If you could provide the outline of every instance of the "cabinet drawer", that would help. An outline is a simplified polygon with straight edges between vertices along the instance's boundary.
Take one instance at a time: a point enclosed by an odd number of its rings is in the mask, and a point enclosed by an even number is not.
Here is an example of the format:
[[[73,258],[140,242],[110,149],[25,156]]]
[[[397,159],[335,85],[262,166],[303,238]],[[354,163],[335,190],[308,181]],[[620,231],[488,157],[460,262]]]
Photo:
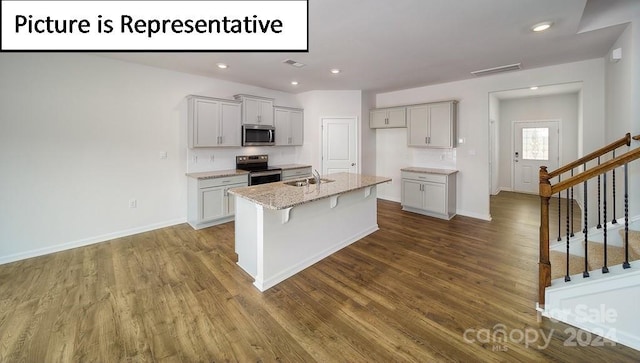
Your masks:
[[[304,177],[311,176],[312,170],[311,172],[311,167],[306,167],[304,168],[293,169],[287,170],[283,170],[282,173],[282,179],[284,180],[290,178]]]
[[[201,179],[198,184],[199,188],[206,188],[211,187],[228,185],[235,184],[248,183],[248,175],[239,175],[235,176],[222,177],[209,179]]]
[[[424,181],[442,183],[446,183],[447,177],[446,175],[440,174],[416,173],[418,172],[402,172],[402,179],[411,179],[420,181]]]

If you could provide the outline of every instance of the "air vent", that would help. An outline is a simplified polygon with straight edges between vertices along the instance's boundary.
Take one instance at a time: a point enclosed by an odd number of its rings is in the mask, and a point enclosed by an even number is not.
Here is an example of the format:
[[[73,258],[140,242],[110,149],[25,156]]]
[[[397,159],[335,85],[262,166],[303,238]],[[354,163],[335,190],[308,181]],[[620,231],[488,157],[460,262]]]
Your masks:
[[[283,61],[283,63],[288,64],[295,67],[300,68],[305,66],[306,64],[301,63],[291,59],[287,59]]]
[[[512,71],[521,69],[521,63],[517,63],[515,64],[514,64],[502,66],[486,69],[475,71],[469,72],[472,74],[476,76],[483,76],[498,73]]]

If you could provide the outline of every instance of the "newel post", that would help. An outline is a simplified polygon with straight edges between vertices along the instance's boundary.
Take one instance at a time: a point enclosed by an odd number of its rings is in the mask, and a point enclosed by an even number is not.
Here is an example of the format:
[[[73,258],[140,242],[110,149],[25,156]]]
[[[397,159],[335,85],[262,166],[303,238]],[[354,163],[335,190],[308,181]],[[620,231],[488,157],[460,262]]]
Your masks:
[[[551,195],[551,185],[549,181],[549,175],[546,166],[541,166],[539,173],[539,193],[541,202],[540,217],[541,215],[539,237],[540,241],[539,262],[539,292],[538,299],[539,307],[543,308],[545,303],[545,288],[551,285],[551,265],[549,259],[549,203]]]

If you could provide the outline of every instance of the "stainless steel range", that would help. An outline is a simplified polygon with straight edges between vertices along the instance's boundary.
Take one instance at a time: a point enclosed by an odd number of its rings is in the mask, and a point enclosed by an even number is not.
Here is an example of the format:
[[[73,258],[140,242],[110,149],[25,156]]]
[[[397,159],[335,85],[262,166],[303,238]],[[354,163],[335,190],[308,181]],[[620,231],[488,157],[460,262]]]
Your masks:
[[[281,168],[268,167],[268,155],[252,155],[250,156],[236,156],[236,169],[249,171],[249,185],[255,185],[281,181]]]

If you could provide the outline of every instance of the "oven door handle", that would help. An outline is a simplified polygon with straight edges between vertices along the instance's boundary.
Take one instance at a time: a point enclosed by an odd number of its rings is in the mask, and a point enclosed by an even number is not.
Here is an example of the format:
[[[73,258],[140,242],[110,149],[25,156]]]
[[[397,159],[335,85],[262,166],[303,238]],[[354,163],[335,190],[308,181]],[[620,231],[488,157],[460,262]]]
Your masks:
[[[265,176],[276,175],[281,174],[281,171],[263,171],[261,172],[251,172],[250,175],[252,177],[258,177]]]

